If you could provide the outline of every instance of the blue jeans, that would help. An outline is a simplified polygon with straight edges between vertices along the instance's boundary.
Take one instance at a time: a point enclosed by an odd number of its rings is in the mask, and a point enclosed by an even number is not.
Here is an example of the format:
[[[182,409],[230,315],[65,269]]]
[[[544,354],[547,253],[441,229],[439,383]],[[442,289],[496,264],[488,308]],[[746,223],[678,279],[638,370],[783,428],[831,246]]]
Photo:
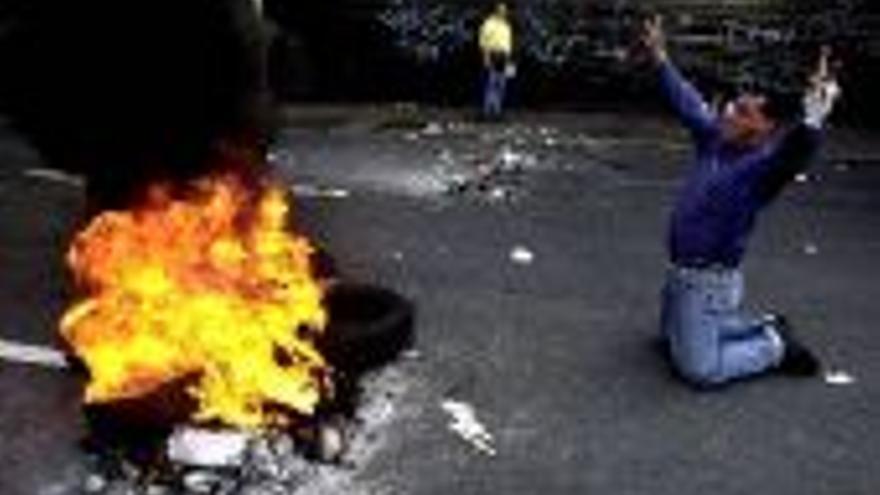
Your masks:
[[[778,365],[783,356],[783,344],[779,335],[766,320],[749,316],[742,309],[744,286],[742,272],[736,269],[697,269],[674,267],[669,270],[663,293],[661,325],[663,336],[668,342],[673,363],[682,376],[698,385],[705,386],[717,385],[736,379],[764,372]]]
[[[506,90],[507,82],[507,78],[504,67],[497,67],[493,66],[486,70],[486,77],[483,102],[483,112],[485,117],[498,117],[502,114]]]

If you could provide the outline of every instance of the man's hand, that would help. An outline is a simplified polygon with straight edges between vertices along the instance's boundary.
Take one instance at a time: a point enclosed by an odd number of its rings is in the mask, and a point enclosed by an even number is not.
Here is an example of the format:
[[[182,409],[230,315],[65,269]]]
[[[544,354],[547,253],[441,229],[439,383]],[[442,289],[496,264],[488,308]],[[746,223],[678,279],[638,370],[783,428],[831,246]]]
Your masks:
[[[654,62],[659,63],[666,61],[668,57],[666,46],[665,34],[663,28],[663,20],[661,15],[657,14],[648,19],[643,22],[641,37],[641,44],[647,51]]]
[[[814,128],[821,128],[832,112],[835,104],[841,94],[841,90],[831,69],[832,50],[827,46],[822,46],[819,59],[815,72],[810,77],[808,87],[803,98],[804,116],[804,122]]]

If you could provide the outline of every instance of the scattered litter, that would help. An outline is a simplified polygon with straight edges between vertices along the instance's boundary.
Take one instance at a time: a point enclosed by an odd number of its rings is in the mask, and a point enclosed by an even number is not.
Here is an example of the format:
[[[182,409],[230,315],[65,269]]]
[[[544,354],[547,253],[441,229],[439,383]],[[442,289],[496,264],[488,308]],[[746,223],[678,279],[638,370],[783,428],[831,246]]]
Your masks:
[[[86,477],[85,481],[83,484],[83,490],[89,494],[102,492],[106,487],[108,483],[106,479],[102,476],[95,474],[91,474]]]
[[[492,164],[486,163],[477,165],[477,173],[480,178],[487,178],[497,173],[496,168]]]
[[[445,165],[452,165],[456,162],[453,154],[451,150],[447,149],[440,150],[440,152],[437,159]]]
[[[422,358],[422,352],[416,349],[410,349],[405,351],[401,354],[401,358],[405,360],[412,360],[410,361],[418,360]]]
[[[515,152],[507,146],[500,151],[497,160],[502,171],[517,171],[525,168],[534,167],[537,163],[537,159],[534,155],[527,153]]]
[[[318,434],[319,456],[323,462],[335,462],[340,461],[345,451],[347,443],[346,434],[341,422],[337,423],[332,422],[321,425]]]
[[[830,370],[824,374],[824,380],[826,384],[834,386],[848,386],[856,383],[855,377],[845,371],[837,370]]]
[[[222,481],[221,477],[215,473],[204,471],[193,471],[184,476],[183,483],[188,492],[200,495],[204,494],[207,495],[216,492]]]
[[[496,187],[491,190],[490,199],[498,201],[505,199],[508,195],[508,191],[501,187]]]
[[[69,363],[62,352],[54,348],[16,343],[0,339],[0,360],[17,363],[37,365],[49,368],[63,369],[68,367]]]
[[[494,446],[494,439],[487,429],[477,418],[474,408],[469,404],[463,402],[452,400],[444,400],[441,405],[441,408],[452,417],[452,421],[448,424],[449,429],[474,447],[475,449],[484,454],[493,457],[498,454]]]
[[[504,148],[500,154],[500,160],[502,165],[505,169],[509,169],[514,167],[518,165],[522,162],[522,154],[514,152],[509,148]]]
[[[819,247],[813,243],[809,243],[804,246],[804,253],[807,255],[811,256],[815,256],[819,254]]]
[[[291,152],[287,150],[278,148],[280,149],[274,149],[266,153],[266,159],[268,163],[276,165],[283,165],[291,162],[293,158]]]
[[[85,181],[82,177],[57,170],[45,168],[31,168],[22,173],[24,176],[29,178],[49,181],[75,187],[81,187],[85,185]]]
[[[458,173],[449,175],[448,180],[447,192],[451,193],[460,193],[467,189],[468,183],[468,178],[463,174]]]
[[[183,427],[176,430],[168,440],[167,445],[167,452],[170,460],[184,465],[202,467],[229,467],[240,466],[243,462],[248,445],[252,438],[250,434],[240,431],[212,431],[190,427]]]
[[[513,262],[518,264],[525,265],[529,265],[533,263],[535,257],[533,252],[527,248],[522,246],[517,246],[511,251],[510,258]]]
[[[421,133],[424,136],[432,137],[441,136],[443,133],[443,127],[439,123],[435,122],[428,123],[422,130]]]
[[[323,187],[305,184],[299,184],[291,187],[291,191],[298,197],[303,198],[317,198],[340,199],[344,199],[350,197],[350,192],[344,189],[336,188]]]

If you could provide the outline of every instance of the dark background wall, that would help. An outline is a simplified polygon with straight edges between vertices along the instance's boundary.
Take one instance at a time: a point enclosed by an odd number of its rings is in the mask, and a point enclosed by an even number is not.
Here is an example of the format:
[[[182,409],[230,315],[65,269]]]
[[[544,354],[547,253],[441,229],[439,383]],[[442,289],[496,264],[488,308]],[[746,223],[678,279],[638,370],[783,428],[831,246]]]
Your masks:
[[[173,180],[198,175],[216,162],[211,158],[218,142],[258,134],[261,119],[260,102],[262,40],[259,20],[249,0],[6,0],[0,4],[0,108],[42,153],[51,166],[88,174],[91,196],[107,207],[130,199],[143,184],[158,178]]]
[[[159,162],[176,171],[184,164],[197,163],[216,139],[258,125],[264,49],[268,45],[268,74],[272,89],[280,101],[414,101],[452,105],[473,105],[479,92],[480,68],[474,36],[492,0],[263,0],[269,28],[261,31],[251,0],[5,0],[0,3],[0,111],[6,112],[56,163],[73,168],[90,166],[104,172],[110,162],[146,171]],[[874,89],[880,63],[880,4],[871,0],[650,0],[510,0],[518,41],[517,60],[520,70],[511,95],[515,105],[533,108],[646,108],[656,101],[644,72],[626,56],[640,19],[650,10],[665,13],[675,57],[706,90],[729,88],[754,78],[786,88],[799,87],[820,43],[835,44],[845,64],[842,77],[848,96],[840,110],[852,124],[876,124],[880,117]]]
[[[586,108],[622,103],[647,104],[644,78],[626,55],[639,19],[650,11],[665,14],[676,59],[707,88],[730,88],[752,79],[790,91],[799,86],[820,43],[832,43],[847,66],[842,75],[850,97],[841,108],[851,122],[865,124],[879,119],[869,111],[880,54],[880,7],[869,0],[740,0],[736,1],[681,0],[628,1],[624,0],[510,0],[518,37],[519,76],[511,95],[518,106]],[[494,2],[478,0],[325,0],[318,2],[266,1],[267,14],[275,28],[271,53],[272,85],[283,100],[413,100],[439,104],[472,104],[479,90],[479,65],[474,38],[480,21]]]

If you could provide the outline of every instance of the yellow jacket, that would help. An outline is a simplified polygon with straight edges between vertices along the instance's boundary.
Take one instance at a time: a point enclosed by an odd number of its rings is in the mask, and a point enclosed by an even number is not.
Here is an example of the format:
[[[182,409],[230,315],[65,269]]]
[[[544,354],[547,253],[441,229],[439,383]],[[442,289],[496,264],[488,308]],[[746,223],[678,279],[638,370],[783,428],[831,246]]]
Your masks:
[[[501,53],[509,55],[513,52],[513,34],[511,25],[506,19],[494,14],[488,17],[483,23],[480,30],[479,39],[479,44],[480,48],[483,53]]]

